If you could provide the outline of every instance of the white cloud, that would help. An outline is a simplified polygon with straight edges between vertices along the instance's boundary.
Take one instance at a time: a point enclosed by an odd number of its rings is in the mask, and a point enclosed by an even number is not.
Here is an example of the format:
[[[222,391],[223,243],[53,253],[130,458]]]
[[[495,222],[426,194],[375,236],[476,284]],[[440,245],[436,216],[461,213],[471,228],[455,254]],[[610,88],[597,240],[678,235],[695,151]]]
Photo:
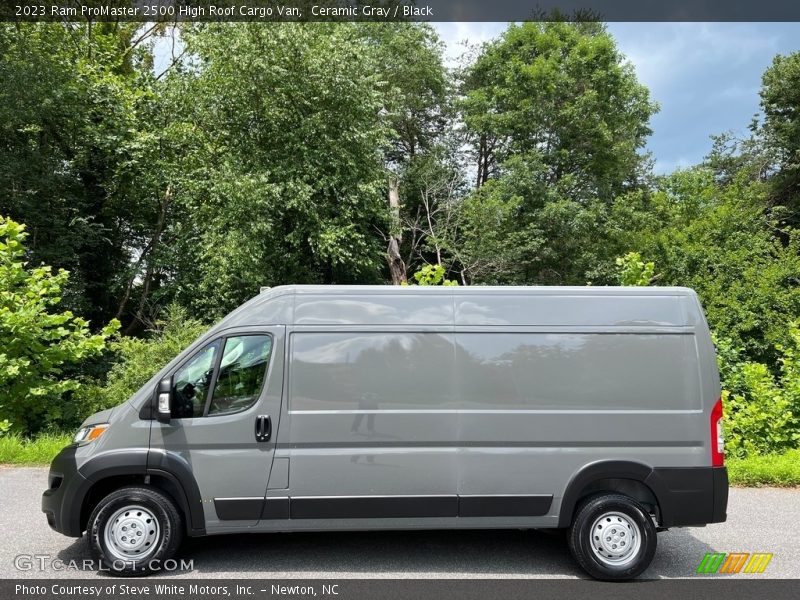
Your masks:
[[[508,23],[457,22],[450,22],[446,23],[432,23],[446,47],[445,54],[446,63],[450,66],[454,66],[465,51],[468,45],[478,45],[497,37],[508,27]]]

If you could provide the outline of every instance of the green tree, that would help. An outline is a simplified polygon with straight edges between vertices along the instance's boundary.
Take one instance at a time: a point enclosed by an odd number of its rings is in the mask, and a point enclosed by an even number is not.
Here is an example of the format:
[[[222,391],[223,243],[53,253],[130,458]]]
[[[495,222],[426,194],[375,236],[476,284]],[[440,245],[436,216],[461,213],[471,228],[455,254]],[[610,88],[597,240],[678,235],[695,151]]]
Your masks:
[[[450,102],[450,84],[443,62],[443,45],[434,29],[428,24],[399,22],[382,24],[368,23],[360,25],[365,44],[363,53],[374,56],[373,65],[379,76],[377,83],[381,96],[384,117],[389,126],[389,145],[386,152],[386,159],[389,164],[405,164],[414,157],[435,148],[452,116]]]
[[[149,132],[159,131],[160,125],[143,109],[152,93],[152,57],[146,45],[160,26],[151,26],[142,31],[137,23],[0,23],[0,211],[28,226],[30,262],[70,270],[71,276],[63,291],[65,305],[98,324],[116,316],[126,318],[126,285],[133,277],[131,265],[145,248],[160,214],[146,198],[152,191],[148,174],[163,171],[163,160],[154,165],[140,149]]]
[[[772,202],[789,207],[791,215],[789,221],[796,226],[800,221],[795,215],[800,207],[800,51],[786,56],[779,55],[774,58],[773,64],[764,72],[760,94],[764,118],[762,133],[769,145],[775,150],[777,172],[774,178],[771,194]]]
[[[390,220],[385,236],[387,243],[387,262],[391,279],[394,284],[405,282],[409,270],[416,261],[425,262],[428,257],[440,262],[441,256],[432,256],[429,240],[438,224],[432,203],[436,201],[432,196],[450,184],[458,170],[452,163],[453,146],[447,135],[453,116],[450,79],[443,63],[443,46],[431,25],[416,23],[393,23],[381,24],[367,23],[362,30],[366,43],[364,52],[374,56],[373,62],[378,74],[378,87],[382,103],[381,114],[387,127],[389,144],[385,147],[384,159],[387,172],[387,202]],[[427,227],[418,226],[423,219]]]
[[[113,366],[103,378],[81,386],[75,396],[83,416],[118,405],[128,399],[155,374],[188,346],[207,329],[208,325],[188,316],[187,310],[173,303],[166,308],[163,318],[156,322],[153,329],[148,331],[146,338],[124,336],[111,342],[107,349],[115,358]]]
[[[103,352],[108,337],[114,333],[120,324],[113,320],[94,336],[89,331],[88,322],[69,311],[59,310],[62,289],[68,281],[68,272],[61,270],[54,274],[48,266],[27,268],[24,243],[27,236],[22,225],[0,216],[0,341],[0,407],[16,429],[24,433],[32,433],[60,423],[74,415],[69,393],[79,388],[79,380],[65,376],[65,369]]]
[[[388,142],[388,132],[380,116],[381,101],[376,71],[358,27],[352,24],[286,24],[265,26],[258,24],[210,24],[186,29],[185,39],[189,53],[196,57],[196,65],[176,82],[193,101],[187,115],[195,136],[191,168],[182,191],[174,199],[186,216],[176,228],[173,245],[175,297],[195,314],[209,318],[223,314],[257,292],[260,286],[287,283],[325,283],[380,282],[384,251],[379,233],[387,223],[386,181],[381,152]]]
[[[525,156],[526,167],[533,167],[541,184],[559,187],[576,200],[598,197],[607,201],[626,188],[641,172],[643,158],[638,152],[651,132],[647,122],[656,109],[645,87],[638,83],[632,67],[617,50],[612,38],[600,23],[528,22],[520,25],[512,25],[496,40],[487,45],[465,77],[463,110],[465,123],[475,142],[476,157],[481,167],[478,185],[485,183],[493,172],[502,173],[503,163],[512,156]],[[481,148],[481,136],[497,140],[489,158]]]
[[[598,261],[614,261],[604,244],[605,212],[616,197],[642,184],[649,165],[640,152],[650,131],[647,122],[656,109],[645,87],[638,83],[631,65],[625,61],[601,23],[529,23],[511,26],[499,39],[488,44],[464,77],[462,113],[478,167],[476,183],[480,193],[466,200],[467,204],[488,202],[494,206],[515,208],[500,212],[513,222],[497,224],[516,233],[513,240],[502,239],[499,245],[472,244],[488,255],[470,257],[471,262],[490,264],[511,250],[515,256],[500,261],[511,269],[490,275],[496,283],[582,283]],[[467,228],[481,232],[481,224],[475,223]],[[466,214],[482,212],[469,208]]]
[[[788,325],[800,312],[800,238],[795,230],[781,228],[778,218],[764,210],[770,183],[751,179],[749,171],[742,172],[731,183],[718,183],[711,168],[698,167],[662,178],[653,192],[632,194],[621,197],[614,205],[607,226],[618,246],[636,249],[659,265],[659,284],[689,286],[698,292],[713,330],[743,350],[746,359],[778,367],[776,347],[788,343]]]

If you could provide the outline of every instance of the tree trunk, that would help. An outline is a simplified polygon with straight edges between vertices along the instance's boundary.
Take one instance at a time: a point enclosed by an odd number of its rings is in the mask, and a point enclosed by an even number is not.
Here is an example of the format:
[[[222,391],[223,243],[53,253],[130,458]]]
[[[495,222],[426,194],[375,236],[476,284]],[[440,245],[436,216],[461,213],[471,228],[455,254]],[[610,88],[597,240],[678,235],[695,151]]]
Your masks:
[[[485,180],[484,178],[483,167],[484,156],[486,151],[486,138],[485,134],[480,136],[477,162],[477,166],[476,189],[481,187]]]
[[[393,284],[400,285],[407,281],[407,275],[406,266],[400,254],[400,246],[402,242],[402,226],[400,216],[400,208],[399,183],[396,177],[390,175],[389,182],[389,201],[391,221],[387,254],[387,260]]]
[[[144,323],[144,311],[153,280],[154,272],[154,265],[152,261],[148,260],[145,272],[140,300],[137,308],[132,320],[126,328],[124,333],[129,336],[138,323]],[[167,215],[172,199],[172,185],[168,184],[162,200],[156,226],[150,243],[148,246],[150,256],[155,256],[165,227]],[[126,294],[124,300],[126,304],[131,290],[126,290]],[[124,309],[124,304],[117,310],[120,315]],[[140,260],[145,257],[143,255]]]

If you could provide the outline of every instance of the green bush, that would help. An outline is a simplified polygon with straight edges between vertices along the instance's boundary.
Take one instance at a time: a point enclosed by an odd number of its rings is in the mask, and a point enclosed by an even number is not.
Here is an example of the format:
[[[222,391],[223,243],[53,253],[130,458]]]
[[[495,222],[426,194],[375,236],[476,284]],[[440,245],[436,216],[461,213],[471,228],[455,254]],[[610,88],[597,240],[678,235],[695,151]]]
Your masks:
[[[80,385],[79,379],[69,376],[70,369],[102,353],[108,339],[120,326],[115,319],[95,335],[90,332],[88,322],[69,311],[60,311],[61,292],[68,280],[68,272],[61,270],[54,274],[49,266],[29,267],[25,260],[26,253],[24,225],[0,216],[0,399],[2,428],[27,434],[58,426],[72,413],[71,395]]]
[[[800,439],[800,338],[800,330],[796,324],[789,328],[790,344],[776,347],[779,354],[779,373],[775,376],[765,364],[744,360],[741,351],[725,338],[716,341],[725,415],[726,451],[730,456],[741,457],[780,452],[796,448]]]
[[[712,331],[732,341],[745,360],[766,364],[775,375],[779,363],[777,346],[789,344],[789,324],[800,316],[800,232],[783,226],[778,217],[780,210],[764,210],[769,204],[766,187],[762,182],[749,180],[745,173],[726,183],[721,182],[710,168],[698,167],[657,179],[656,189],[646,193],[632,193],[618,198],[613,205],[606,227],[624,250],[634,250],[654,263],[658,285],[691,287],[698,293]]]
[[[158,322],[148,338],[123,337],[110,344],[110,351],[114,353],[116,358],[104,381],[97,381],[82,386],[76,393],[76,399],[80,406],[84,417],[101,410],[115,406],[125,401],[156,373],[207,329],[206,325],[197,320],[188,318],[185,309],[173,305],[168,308],[163,321]]]
[[[413,277],[417,284],[404,284],[407,285],[432,286],[459,286],[457,281],[445,278],[446,270],[441,264],[429,265],[424,266],[414,273]]]
[[[645,262],[638,252],[630,252],[616,259],[616,263],[618,270],[619,284],[623,286],[648,286],[653,280],[654,276],[655,266],[653,262]]]

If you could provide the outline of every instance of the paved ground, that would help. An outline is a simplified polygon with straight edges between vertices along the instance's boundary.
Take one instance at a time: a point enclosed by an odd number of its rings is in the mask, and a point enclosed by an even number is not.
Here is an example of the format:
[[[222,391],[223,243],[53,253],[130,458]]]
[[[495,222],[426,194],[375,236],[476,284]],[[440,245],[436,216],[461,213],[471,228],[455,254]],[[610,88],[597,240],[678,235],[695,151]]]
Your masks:
[[[407,577],[416,578],[503,578],[508,577],[541,578],[575,578],[584,576],[571,558],[563,535],[536,531],[439,531],[431,532],[400,532],[236,535],[189,540],[183,547],[182,557],[194,560],[194,570],[182,576],[211,578],[290,577],[329,578]],[[696,567],[706,552],[773,552],[774,557],[763,575],[738,575],[744,577],[800,578],[800,490],[764,489],[731,489],[727,523],[700,528],[676,529],[659,534],[657,555],[644,577],[655,578],[694,577]],[[0,578],[23,577],[71,577],[92,578],[105,575],[78,571],[31,570],[22,572],[14,568],[17,555],[47,555],[69,562],[90,558],[87,542],[64,537],[50,530],[40,509],[40,494],[46,486],[46,469],[0,467]]]

